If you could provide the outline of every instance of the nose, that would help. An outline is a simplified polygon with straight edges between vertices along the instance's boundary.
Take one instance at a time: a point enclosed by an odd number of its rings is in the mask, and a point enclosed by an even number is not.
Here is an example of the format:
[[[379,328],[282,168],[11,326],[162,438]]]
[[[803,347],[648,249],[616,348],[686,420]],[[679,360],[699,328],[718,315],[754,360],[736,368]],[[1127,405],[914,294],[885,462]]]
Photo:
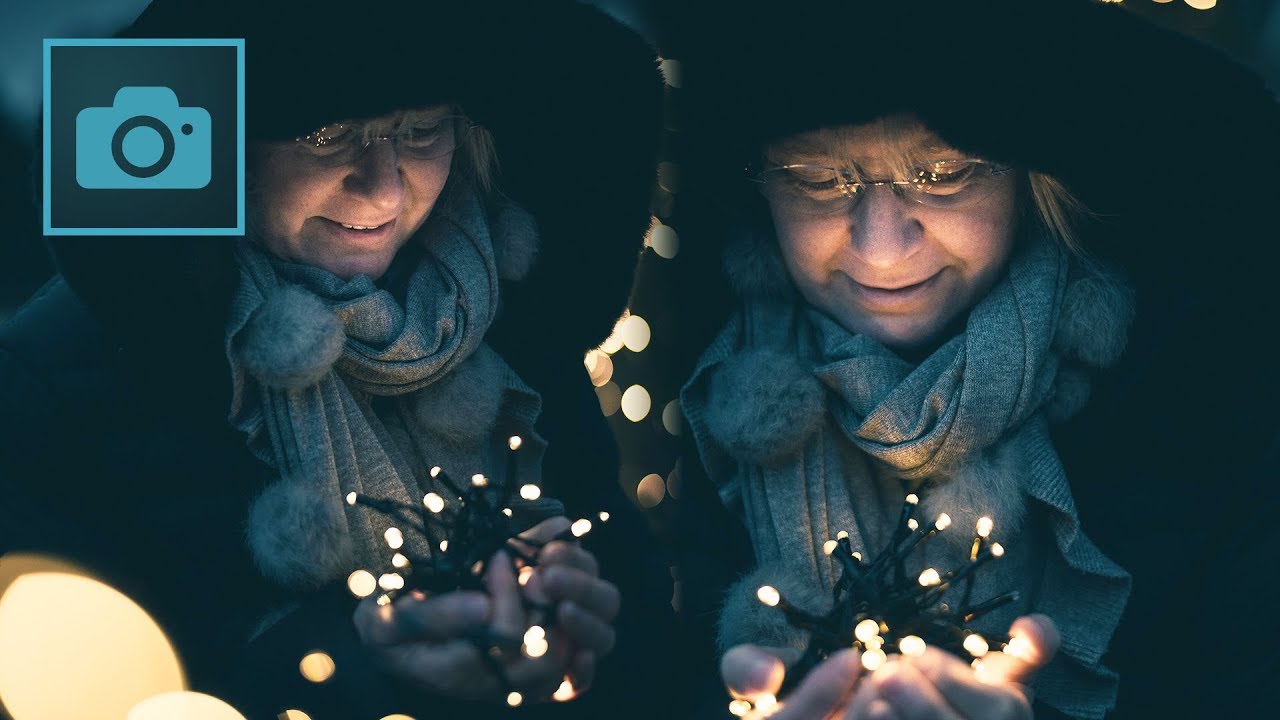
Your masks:
[[[383,211],[398,209],[403,203],[406,189],[398,154],[392,143],[375,140],[352,164],[351,169],[344,181],[345,188],[350,192],[363,198],[370,206]]]
[[[897,266],[919,248],[925,230],[917,215],[917,205],[897,193],[892,185],[870,185],[862,191],[861,196],[850,212],[849,229],[853,250],[863,262],[872,267],[887,268]]]

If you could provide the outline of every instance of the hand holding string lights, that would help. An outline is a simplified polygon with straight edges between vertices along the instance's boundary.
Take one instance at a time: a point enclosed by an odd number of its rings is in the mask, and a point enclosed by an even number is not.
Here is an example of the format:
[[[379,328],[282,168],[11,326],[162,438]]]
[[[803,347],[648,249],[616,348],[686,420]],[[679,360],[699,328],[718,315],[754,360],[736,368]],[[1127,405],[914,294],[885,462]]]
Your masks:
[[[1019,598],[1015,591],[974,603],[972,596],[975,573],[988,562],[1005,554],[1003,546],[991,540],[993,521],[983,516],[977,523],[967,563],[945,574],[932,567],[908,574],[905,561],[915,549],[951,525],[951,519],[945,512],[924,526],[915,516],[920,500],[916,494],[905,497],[897,527],[884,550],[870,562],[854,551],[845,532],[824,544],[824,551],[840,565],[840,575],[833,589],[832,608],[821,616],[790,604],[777,589],[767,584],[757,589],[757,600],[782,612],[791,626],[809,631],[809,642],[775,691],[783,697],[797,689],[812,671],[833,655],[850,648],[861,651],[860,665],[869,672],[883,666],[891,653],[921,657],[930,644],[961,658],[971,658],[979,680],[984,680],[982,659],[994,647],[1016,656],[1026,650],[1024,639],[1002,635],[980,635],[967,626],[972,621]],[[766,717],[775,713],[782,705],[772,693],[767,692],[733,700],[728,709],[736,716]],[[961,600],[953,606],[940,602],[945,592],[953,588],[961,591]]]
[[[444,489],[423,495],[421,506],[349,493],[346,502],[368,508],[396,522],[385,534],[392,567],[378,577],[363,569],[352,574],[347,585],[357,597],[375,597],[381,621],[413,623],[416,609],[406,612],[406,602],[423,601],[456,610],[468,598],[492,609],[489,624],[458,622],[454,637],[463,637],[500,688],[510,706],[520,705],[526,699],[518,687],[534,697],[572,698],[590,674],[575,658],[570,663],[565,642],[576,637],[573,617],[566,620],[558,600],[575,599],[570,595],[556,596],[555,580],[576,573],[593,585],[592,597],[615,598],[614,602],[592,609],[610,638],[605,649],[595,648],[597,656],[611,648],[611,631],[606,628],[616,612],[616,589],[594,576],[594,559],[575,546],[554,543],[579,539],[591,531],[592,522],[584,518],[570,524],[562,516],[543,521],[527,531],[532,519],[547,515],[550,504],[536,484],[518,482],[517,458],[523,442],[519,436],[511,436],[506,474],[498,481],[478,472],[465,484],[456,482],[437,466],[430,474]],[[569,664],[569,675],[555,688],[540,689],[552,656]],[[405,533],[416,533],[430,549],[430,556],[417,556],[406,548]],[[533,571],[537,566],[556,566],[557,578]],[[608,521],[608,513],[601,512],[598,519]],[[411,596],[393,606],[398,596]],[[467,615],[459,610],[450,617]]]

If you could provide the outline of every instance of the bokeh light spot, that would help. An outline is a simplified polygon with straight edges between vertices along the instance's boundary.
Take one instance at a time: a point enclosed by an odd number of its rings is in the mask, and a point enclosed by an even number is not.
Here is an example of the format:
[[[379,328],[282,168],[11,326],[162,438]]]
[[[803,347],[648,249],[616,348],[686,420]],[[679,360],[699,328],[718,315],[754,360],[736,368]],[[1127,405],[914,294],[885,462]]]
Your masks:
[[[647,322],[641,317],[637,315],[630,315],[623,322],[620,329],[620,333],[624,344],[628,349],[634,352],[641,352],[647,347],[651,339],[651,329]]]
[[[601,408],[602,413],[607,417],[614,415],[621,408],[622,393],[618,385],[612,382],[609,382],[602,386],[595,389]]]
[[[184,690],[183,670],[169,640],[144,610],[120,592],[88,576],[83,570],[61,560],[33,554],[13,553],[0,557],[0,702],[13,720],[98,720],[105,717],[124,718],[139,703],[156,695]]]
[[[647,390],[639,385],[632,385],[621,395],[621,408],[624,415],[633,422],[638,422],[647,416],[651,408],[651,399]]]
[[[673,259],[679,253],[679,236],[673,228],[660,222],[655,222],[646,240],[646,244],[653,249],[656,254],[665,259]]]
[[[177,691],[154,696],[142,701],[129,710],[125,720],[245,720],[244,716],[231,706],[223,701],[208,695],[186,691]]]
[[[288,709],[277,716],[277,720],[312,720],[308,714],[300,710],[294,709]]]
[[[680,435],[683,429],[683,421],[678,400],[674,399],[665,404],[662,414],[662,420],[663,426],[669,434],[676,436]]]
[[[682,64],[677,60],[668,58],[660,60],[659,69],[664,79],[665,83],[669,86],[677,88],[681,87],[682,81]]]
[[[601,387],[611,380],[613,372],[613,362],[608,354],[597,349],[588,352],[584,358],[584,363],[591,382],[596,387]]]
[[[653,508],[662,501],[665,495],[665,484],[663,478],[657,474],[648,474],[640,481],[637,487],[637,500],[645,508]]]
[[[300,671],[304,678],[313,683],[324,683],[333,676],[336,666],[332,658],[327,654],[321,651],[314,651],[303,657],[299,664]]]

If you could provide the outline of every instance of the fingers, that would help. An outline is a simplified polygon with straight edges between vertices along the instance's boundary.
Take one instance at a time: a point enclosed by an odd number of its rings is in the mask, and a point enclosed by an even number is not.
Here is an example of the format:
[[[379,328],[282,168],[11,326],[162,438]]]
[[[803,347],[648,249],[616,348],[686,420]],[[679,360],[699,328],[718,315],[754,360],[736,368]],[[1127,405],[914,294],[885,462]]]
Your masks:
[[[421,600],[411,597],[403,597],[392,605],[377,605],[373,598],[367,598],[358,605],[353,617],[358,632],[365,644],[388,645],[423,640],[441,642],[461,637],[470,631],[483,627],[488,619],[491,608],[489,598],[483,593],[468,591],[457,591]]]
[[[732,695],[749,699],[765,694],[777,695],[785,676],[785,662],[776,654],[779,649],[762,647],[753,645],[740,645],[729,649],[721,660],[721,677]]]
[[[1034,614],[1018,618],[1012,624],[1010,630],[1010,640],[1003,652],[991,652],[982,658],[976,673],[978,679],[988,684],[997,685],[1008,683],[1027,684],[1039,669],[1052,660],[1060,645],[1060,636],[1052,620],[1044,615]]]
[[[554,537],[571,527],[571,522],[565,516],[556,516],[541,522],[529,529],[521,533],[515,538],[515,542],[519,543],[523,550],[529,552],[536,552],[536,546],[549,541]]]
[[[557,541],[546,545],[538,555],[538,563],[543,566],[556,565],[562,565],[572,567],[591,575],[599,575],[598,563],[594,555],[575,543],[564,541]]]
[[[573,689],[575,694],[584,692],[591,687],[594,679],[596,656],[591,650],[580,650],[575,655],[571,663],[568,674],[568,679]]]
[[[620,608],[621,596],[617,588],[610,583],[582,570],[562,565],[555,565],[538,570],[534,576],[538,582],[538,586],[552,602],[572,602],[607,623],[611,622],[615,619]]]
[[[572,601],[566,601],[559,606],[558,618],[563,628],[577,646],[593,651],[597,656],[603,657],[611,652],[616,640],[616,632],[608,622],[602,621],[599,616],[584,609]]]
[[[961,714],[954,708],[942,691],[911,662],[894,659],[882,666],[871,675],[867,684],[873,686],[879,698],[889,706],[893,716],[902,720],[963,720],[967,717],[996,720],[1008,717],[997,713],[992,705],[979,703],[975,705],[979,712]],[[964,662],[956,661],[956,665],[964,672],[971,676],[972,672]],[[876,711],[871,702],[868,708],[869,713]],[[985,688],[990,694],[991,688]],[[941,651],[933,650],[939,655]]]
[[[459,697],[479,698],[491,696],[499,691],[497,679],[488,673],[481,662],[478,649],[469,642],[458,640],[438,645],[412,643],[381,648],[378,655],[382,666],[388,671],[430,692]]]
[[[826,718],[840,711],[848,702],[862,674],[859,654],[851,650],[844,650],[831,656],[812,670],[797,688],[786,697],[779,712],[772,716],[776,720],[811,720],[815,718]]]
[[[490,622],[493,631],[502,636],[517,640],[522,637],[526,629],[524,608],[518,591],[516,575],[509,555],[504,551],[498,551],[491,559],[485,574],[485,585],[489,594],[492,611]]]

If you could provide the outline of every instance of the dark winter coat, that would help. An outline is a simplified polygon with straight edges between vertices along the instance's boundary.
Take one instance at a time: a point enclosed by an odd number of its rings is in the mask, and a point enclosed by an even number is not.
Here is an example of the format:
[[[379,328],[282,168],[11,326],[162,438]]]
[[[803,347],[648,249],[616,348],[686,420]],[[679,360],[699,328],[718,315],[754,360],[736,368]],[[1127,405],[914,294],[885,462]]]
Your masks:
[[[365,657],[350,619],[355,602],[343,586],[300,595],[271,584],[257,572],[244,542],[247,504],[273,479],[272,470],[249,454],[244,437],[228,425],[230,377],[223,345],[227,306],[237,277],[229,238],[61,238],[53,244],[60,272],[0,329],[0,552],[34,550],[67,558],[132,598],[157,619],[179,653],[190,688],[226,699],[251,718],[270,718],[292,706],[316,718],[377,718],[396,710],[420,717],[487,717],[507,709],[400,693]],[[125,36],[247,37],[249,136],[262,139],[290,138],[337,118],[374,116],[397,107],[454,101],[493,133],[501,166],[499,189],[533,213],[540,227],[540,255],[527,279],[503,287],[503,309],[486,339],[544,400],[538,432],[550,442],[543,471],[545,494],[562,499],[575,518],[606,509],[614,517],[588,546],[625,598],[616,654],[601,664],[595,691],[568,706],[528,706],[515,714],[625,715],[632,707],[618,701],[632,682],[657,685],[655,654],[669,643],[670,576],[666,564],[647,554],[646,529],[616,486],[616,450],[581,366],[584,351],[605,338],[624,306],[645,229],[657,148],[662,86],[649,47],[601,13],[572,3],[407,4],[404,8],[327,14],[316,3],[282,2],[209,6],[178,1],[153,4]],[[297,673],[302,655],[323,648],[337,663],[333,682],[312,686]],[[248,638],[265,613],[289,602],[300,608],[250,644]]]
[[[1274,558],[1280,546],[1268,528],[1280,506],[1280,433],[1274,410],[1280,400],[1280,376],[1269,336],[1280,308],[1273,277],[1280,257],[1272,209],[1243,180],[1251,169],[1280,163],[1280,109],[1258,78],[1196,42],[1156,29],[1118,6],[1071,0],[999,1],[978,4],[922,1],[907,3],[813,2],[690,16],[684,65],[688,148],[679,227],[690,299],[710,311],[687,326],[685,369],[724,322],[730,296],[726,288],[711,289],[723,242],[735,226],[768,221],[761,198],[741,178],[766,142],[806,129],[865,122],[889,113],[910,112],[961,150],[1055,175],[1098,215],[1081,229],[1087,252],[1120,266],[1136,291],[1137,310],[1128,348],[1118,366],[1098,376],[1086,409],[1053,433],[1087,536],[1133,576],[1133,591],[1104,663],[1121,674],[1117,717],[1253,717],[1274,703],[1269,682],[1280,669],[1279,634],[1265,620],[1275,603]],[[719,502],[690,448],[685,460],[681,573],[686,621],[702,634],[708,687],[714,686],[714,622],[725,585],[755,565],[746,529]],[[722,712],[727,697],[709,690],[703,712]]]

